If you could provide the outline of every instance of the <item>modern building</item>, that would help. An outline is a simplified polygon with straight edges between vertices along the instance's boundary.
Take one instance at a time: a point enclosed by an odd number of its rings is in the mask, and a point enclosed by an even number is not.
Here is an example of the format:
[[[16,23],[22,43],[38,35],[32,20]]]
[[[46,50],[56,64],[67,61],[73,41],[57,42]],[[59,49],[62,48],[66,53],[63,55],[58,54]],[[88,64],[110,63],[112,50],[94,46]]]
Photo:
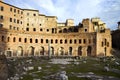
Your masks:
[[[100,20],[100,18],[84,19],[83,20],[83,21],[76,26],[74,24],[74,20],[72,19],[67,19],[66,22],[62,23],[57,22],[57,17],[55,16],[47,16],[43,14],[39,13],[39,11],[38,10],[26,9],[22,9],[13,5],[6,3],[2,0],[0,0],[0,52],[5,54],[7,57],[11,57],[40,56],[49,56],[47,55],[56,56],[111,56],[111,38],[110,29],[107,28],[105,23]]]

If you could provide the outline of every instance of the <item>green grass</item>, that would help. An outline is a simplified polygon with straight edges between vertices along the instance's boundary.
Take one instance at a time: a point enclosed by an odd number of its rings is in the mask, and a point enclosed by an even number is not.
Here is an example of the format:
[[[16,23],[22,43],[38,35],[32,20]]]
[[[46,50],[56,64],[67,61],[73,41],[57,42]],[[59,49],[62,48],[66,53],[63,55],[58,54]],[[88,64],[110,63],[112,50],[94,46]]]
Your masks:
[[[87,58],[87,63],[84,63],[80,60],[77,61],[81,64],[76,65],[74,64],[63,65],[57,64],[53,64],[47,63],[50,61],[46,60],[37,60],[33,59],[35,69],[27,72],[28,73],[27,75],[24,75],[22,80],[33,80],[33,77],[30,75],[28,75],[30,73],[38,71],[37,67],[39,66],[43,68],[42,69],[41,72],[37,73],[34,73],[38,76],[35,78],[39,78],[43,80],[44,80],[43,76],[48,76],[56,73],[60,71],[66,71],[69,78],[69,80],[92,80],[88,78],[79,78],[76,76],[71,74],[71,72],[78,73],[85,73],[92,72],[96,74],[96,75],[105,76],[112,76],[120,78],[120,74],[113,72],[107,71],[109,72],[104,71],[104,66],[107,64],[109,64],[110,68],[115,68],[120,70],[120,66],[116,66],[115,67],[114,62],[109,61],[105,62],[101,62],[90,58],[88,60]],[[20,62],[21,62],[25,59],[19,59],[21,60],[17,60]],[[46,67],[46,65],[48,66],[52,66],[50,67]],[[66,67],[62,69],[61,68],[61,67]],[[73,63],[72,60],[71,63]]]

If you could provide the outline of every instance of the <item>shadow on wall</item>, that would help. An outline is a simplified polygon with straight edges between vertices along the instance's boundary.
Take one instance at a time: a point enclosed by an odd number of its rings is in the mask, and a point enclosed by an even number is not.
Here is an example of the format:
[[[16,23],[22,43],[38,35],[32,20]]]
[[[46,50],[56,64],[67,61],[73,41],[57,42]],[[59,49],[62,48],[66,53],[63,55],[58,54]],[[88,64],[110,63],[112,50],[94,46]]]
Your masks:
[[[7,36],[7,30],[6,29],[0,28],[0,80],[7,80],[8,76],[8,69],[6,56],[4,55],[6,46],[6,39],[5,39]]]

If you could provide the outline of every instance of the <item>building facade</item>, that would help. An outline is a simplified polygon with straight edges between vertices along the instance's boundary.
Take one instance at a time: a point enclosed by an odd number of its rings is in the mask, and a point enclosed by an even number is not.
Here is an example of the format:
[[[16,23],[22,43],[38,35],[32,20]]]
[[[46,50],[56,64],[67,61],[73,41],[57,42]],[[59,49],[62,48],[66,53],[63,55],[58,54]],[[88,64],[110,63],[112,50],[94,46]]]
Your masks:
[[[22,9],[12,5],[6,3],[1,0],[0,3],[0,52],[5,54],[8,57],[15,57],[34,56],[49,56],[47,55],[56,56],[111,56],[111,38],[110,29],[106,28],[106,24],[99,19],[101,18],[83,19],[83,21],[76,26],[74,24],[74,20],[72,19],[67,19],[66,22],[62,23],[57,22],[57,17],[55,16],[47,16],[43,14],[39,13],[39,11],[38,10],[26,9]]]

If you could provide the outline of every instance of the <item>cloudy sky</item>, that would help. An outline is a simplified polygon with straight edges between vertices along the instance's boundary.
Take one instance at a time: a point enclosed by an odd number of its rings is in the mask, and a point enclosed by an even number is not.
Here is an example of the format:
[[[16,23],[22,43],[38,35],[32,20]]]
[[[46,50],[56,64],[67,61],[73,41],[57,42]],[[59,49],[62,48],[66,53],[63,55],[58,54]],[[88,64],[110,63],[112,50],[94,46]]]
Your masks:
[[[58,18],[58,22],[65,22],[66,19],[74,19],[76,25],[80,22],[85,18],[100,17],[102,21],[104,21],[107,25],[108,28],[115,29],[117,28],[117,22],[120,21],[120,0],[4,0],[5,2],[16,6],[21,8],[30,9],[35,9],[39,10],[41,14],[57,16]]]

